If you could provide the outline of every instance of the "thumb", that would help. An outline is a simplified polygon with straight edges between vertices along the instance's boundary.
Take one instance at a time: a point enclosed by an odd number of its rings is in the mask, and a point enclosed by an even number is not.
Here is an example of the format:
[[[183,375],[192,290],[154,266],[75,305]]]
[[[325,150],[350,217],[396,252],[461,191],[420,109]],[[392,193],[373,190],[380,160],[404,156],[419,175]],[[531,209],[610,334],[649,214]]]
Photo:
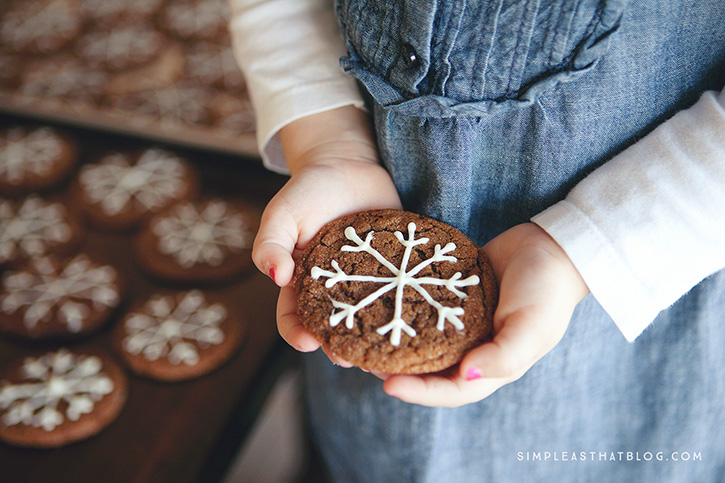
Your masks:
[[[252,258],[258,269],[272,278],[275,283],[281,287],[288,285],[292,279],[295,264],[292,255],[298,238],[296,226],[294,222],[276,214],[270,205],[264,213],[261,220],[259,229],[254,242],[252,253]]]
[[[535,316],[525,309],[510,314],[501,324],[500,329],[492,341],[470,351],[460,364],[460,376],[468,380],[473,380],[481,377],[492,378],[517,379],[522,375],[541,357],[554,347],[561,337],[558,333],[552,334],[541,330],[541,325],[547,325],[533,322],[533,320],[541,320],[541,314]]]

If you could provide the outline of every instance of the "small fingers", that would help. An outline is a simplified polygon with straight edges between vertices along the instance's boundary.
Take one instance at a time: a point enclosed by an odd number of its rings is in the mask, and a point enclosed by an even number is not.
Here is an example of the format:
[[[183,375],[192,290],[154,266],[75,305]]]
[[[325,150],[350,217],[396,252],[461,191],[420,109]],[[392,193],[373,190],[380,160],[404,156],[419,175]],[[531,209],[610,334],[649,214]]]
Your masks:
[[[282,338],[291,346],[297,350],[303,352],[311,352],[317,350],[320,346],[320,344],[311,333],[304,328],[299,319],[296,312],[296,298],[294,290],[290,287],[284,287],[280,289],[277,307],[277,322],[278,330]]]

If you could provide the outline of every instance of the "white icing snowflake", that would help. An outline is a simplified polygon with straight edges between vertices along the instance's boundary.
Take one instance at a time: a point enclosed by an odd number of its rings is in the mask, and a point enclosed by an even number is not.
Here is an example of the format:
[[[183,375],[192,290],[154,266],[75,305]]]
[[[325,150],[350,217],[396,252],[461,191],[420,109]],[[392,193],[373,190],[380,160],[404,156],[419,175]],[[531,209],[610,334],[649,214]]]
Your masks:
[[[22,50],[34,44],[39,51],[46,52],[54,50],[60,45],[74,37],[79,31],[81,27],[81,19],[77,11],[67,1],[49,1],[47,2],[21,2],[18,8],[7,13],[0,23],[0,41],[14,50]]]
[[[191,1],[178,1],[168,6],[164,17],[167,27],[182,38],[210,38],[216,35],[220,30],[226,26],[229,16],[225,2],[218,0],[193,0]]]
[[[55,164],[63,151],[64,141],[51,128],[41,128],[30,130],[20,127],[8,129],[0,138],[0,177],[10,183],[19,184],[28,176],[44,176],[53,170]]]
[[[2,295],[0,295],[0,310],[8,316],[23,309],[23,321],[27,329],[32,330],[40,323],[51,321],[54,317],[67,326],[69,332],[76,333],[82,330],[84,324],[91,314],[91,308],[100,311],[117,306],[120,300],[119,288],[117,284],[117,271],[109,265],[96,265],[87,256],[80,254],[61,266],[48,257],[35,259],[24,270],[6,273],[2,279]]]
[[[116,215],[122,211],[130,204],[137,204],[146,210],[159,209],[170,200],[182,196],[186,188],[185,178],[187,170],[181,159],[172,153],[155,147],[142,153],[136,164],[131,164],[127,156],[117,153],[106,156],[99,163],[86,165],[81,170],[80,181],[85,194],[92,203],[98,203],[106,215]]]
[[[16,211],[10,201],[0,199],[0,263],[19,257],[36,256],[45,254],[50,245],[68,242],[73,236],[72,230],[67,221],[67,213],[65,207],[59,203],[47,203],[37,196],[28,196]]]
[[[74,354],[64,348],[37,358],[27,358],[21,368],[22,382],[14,383],[3,381],[0,385],[0,409],[7,410],[0,420],[6,426],[21,424],[51,431],[66,420],[76,421],[84,414],[90,414],[94,409],[96,403],[114,390],[114,383],[102,370],[102,360],[95,356]]]
[[[213,200],[203,205],[196,205],[192,203],[185,203],[175,206],[168,215],[159,215],[152,220],[151,229],[158,238],[158,248],[161,253],[172,256],[181,267],[188,268],[198,264],[207,264],[213,266],[221,265],[229,253],[237,253],[251,246],[251,232],[243,214],[233,209],[224,201]]]
[[[127,315],[123,323],[127,334],[122,343],[124,349],[131,354],[136,355],[142,354],[149,362],[165,358],[174,365],[183,364],[193,366],[199,362],[199,350],[215,345],[221,344],[224,340],[224,333],[218,326],[227,318],[227,312],[224,306],[218,303],[208,304],[202,292],[196,289],[179,295],[178,301],[172,296],[156,296],[148,300],[140,311]]]
[[[78,52],[87,60],[93,63],[105,65],[114,70],[120,70],[147,62],[158,54],[163,44],[163,36],[148,26],[138,25],[133,25],[127,27],[110,29],[93,32],[80,39],[78,45]]]
[[[393,319],[376,330],[381,336],[390,332],[390,343],[396,347],[400,344],[402,331],[414,338],[416,332],[402,317],[404,287],[410,287],[420,294],[432,306],[438,311],[437,330],[444,331],[446,321],[450,323],[458,330],[462,330],[465,326],[458,317],[465,313],[462,307],[447,307],[432,298],[423,285],[443,286],[460,298],[468,297],[460,288],[479,284],[479,277],[475,275],[461,280],[462,273],[458,272],[449,279],[443,279],[432,277],[416,277],[423,269],[436,262],[446,262],[453,263],[457,261],[456,257],[447,254],[456,249],[456,245],[452,242],[443,247],[436,245],[433,256],[410,269],[408,265],[414,247],[429,243],[429,238],[415,239],[416,224],[411,222],[408,226],[409,239],[405,239],[401,232],[396,231],[395,236],[405,249],[400,268],[396,267],[374,248],[371,245],[374,232],[370,231],[363,242],[353,227],[347,227],[344,233],[347,239],[355,243],[355,247],[347,244],[340,249],[345,252],[366,252],[373,256],[378,262],[393,274],[389,277],[370,275],[348,275],[341,270],[337,261],[333,260],[331,264],[335,272],[328,271],[317,267],[312,267],[311,276],[316,280],[322,277],[329,277],[324,286],[330,288],[339,282],[348,281],[382,283],[382,287],[365,297],[354,305],[332,300],[334,308],[329,320],[331,326],[335,328],[344,318],[346,327],[351,330],[354,326],[354,318],[356,313],[386,293],[395,289],[395,305]]]

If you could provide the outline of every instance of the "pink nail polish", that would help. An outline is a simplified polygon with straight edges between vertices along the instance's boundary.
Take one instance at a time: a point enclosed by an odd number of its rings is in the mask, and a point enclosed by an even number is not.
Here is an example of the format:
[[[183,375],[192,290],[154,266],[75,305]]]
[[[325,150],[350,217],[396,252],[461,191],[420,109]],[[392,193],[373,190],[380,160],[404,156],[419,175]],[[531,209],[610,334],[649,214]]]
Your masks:
[[[472,367],[466,372],[466,381],[470,381],[482,378],[482,374],[478,368]]]
[[[271,279],[276,283],[275,276],[275,269],[274,267],[270,267],[268,272]]]

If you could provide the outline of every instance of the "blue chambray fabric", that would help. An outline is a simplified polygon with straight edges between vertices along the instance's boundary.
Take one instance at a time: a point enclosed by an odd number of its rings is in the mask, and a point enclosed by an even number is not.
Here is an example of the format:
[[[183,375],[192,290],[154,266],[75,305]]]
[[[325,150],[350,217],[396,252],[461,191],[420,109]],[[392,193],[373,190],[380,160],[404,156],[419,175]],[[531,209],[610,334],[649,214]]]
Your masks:
[[[563,198],[579,180],[678,111],[693,104],[703,91],[725,86],[725,3],[721,0],[624,1],[556,0],[425,1],[337,0],[337,12],[349,49],[341,65],[359,80],[373,114],[381,155],[393,178],[406,208],[453,224],[481,244]],[[380,380],[359,371],[336,368],[322,355],[307,357],[306,372],[311,426],[336,481],[407,482],[630,481],[725,482],[725,276],[720,272],[701,283],[669,309],[633,344],[628,344],[592,296],[581,302],[561,343],[520,380],[501,389],[486,400],[457,409],[424,408],[391,399],[382,392]],[[688,452],[697,461],[673,461],[673,452]]]

